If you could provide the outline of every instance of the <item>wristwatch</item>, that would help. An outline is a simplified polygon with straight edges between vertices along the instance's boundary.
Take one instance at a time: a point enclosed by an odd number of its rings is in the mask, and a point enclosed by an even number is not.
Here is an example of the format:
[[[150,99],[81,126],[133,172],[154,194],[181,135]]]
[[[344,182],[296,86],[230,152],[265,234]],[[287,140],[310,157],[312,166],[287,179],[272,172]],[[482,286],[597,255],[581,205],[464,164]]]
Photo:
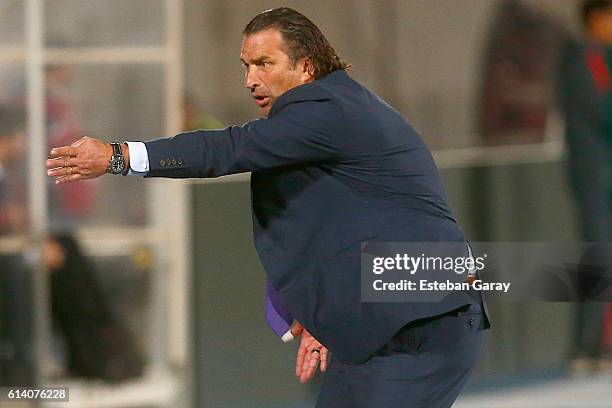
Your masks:
[[[123,155],[121,145],[118,143],[110,143],[113,149],[113,153],[109,162],[108,167],[109,172],[116,175],[120,174],[125,175],[128,173],[129,168],[127,164]]]

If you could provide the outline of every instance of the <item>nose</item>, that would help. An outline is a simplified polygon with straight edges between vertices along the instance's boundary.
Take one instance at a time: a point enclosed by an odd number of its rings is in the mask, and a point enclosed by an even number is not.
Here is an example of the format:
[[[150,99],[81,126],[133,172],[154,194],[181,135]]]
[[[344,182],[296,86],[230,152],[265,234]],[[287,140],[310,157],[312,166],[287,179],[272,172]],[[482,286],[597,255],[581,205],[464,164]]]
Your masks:
[[[245,75],[245,87],[253,91],[256,87],[260,85],[259,80],[254,70],[249,68],[246,72]]]

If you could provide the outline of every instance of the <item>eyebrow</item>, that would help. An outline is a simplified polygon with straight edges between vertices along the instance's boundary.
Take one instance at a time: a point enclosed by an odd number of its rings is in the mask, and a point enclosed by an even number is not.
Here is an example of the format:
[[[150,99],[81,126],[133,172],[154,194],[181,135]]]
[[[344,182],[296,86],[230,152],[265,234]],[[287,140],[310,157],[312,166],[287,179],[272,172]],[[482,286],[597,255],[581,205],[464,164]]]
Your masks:
[[[271,60],[271,57],[265,55],[251,61],[251,63],[253,63],[254,64],[263,62],[265,60]],[[240,58],[240,60],[244,65],[249,64],[242,58]]]

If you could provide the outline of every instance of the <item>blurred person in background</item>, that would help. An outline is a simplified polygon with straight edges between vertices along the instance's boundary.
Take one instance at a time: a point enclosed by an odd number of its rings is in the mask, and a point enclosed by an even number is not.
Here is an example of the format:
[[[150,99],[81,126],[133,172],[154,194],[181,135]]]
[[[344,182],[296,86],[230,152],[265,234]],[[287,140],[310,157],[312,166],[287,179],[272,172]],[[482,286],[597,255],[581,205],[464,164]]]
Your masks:
[[[35,352],[33,331],[34,321],[33,298],[33,275],[31,267],[21,253],[8,254],[0,252],[0,386],[26,386],[34,384],[35,372]]]
[[[220,129],[226,126],[221,121],[211,114],[202,109],[194,96],[186,94],[183,100],[183,112],[182,130],[187,131],[191,130],[206,129],[204,130]]]
[[[348,64],[341,60],[318,27],[299,12],[285,7],[259,13],[245,26],[240,59],[246,70],[245,85],[263,117],[243,125],[212,131],[196,131],[150,142],[106,143],[98,139],[84,138],[70,146],[54,148],[47,163],[48,173],[59,184],[99,177],[106,173],[176,178],[211,177],[250,171],[255,245],[271,283],[295,321],[290,332],[301,339],[296,360],[296,375],[304,383],[312,378],[318,368],[326,372],[317,408],[385,407],[441,408],[450,407],[469,379],[483,350],[489,323],[481,294],[473,290],[452,292],[438,302],[361,302],[361,242],[371,240],[386,242],[459,242],[468,254],[466,240],[448,205],[444,188],[432,157],[419,135],[394,108],[347,75]]]
[[[567,37],[566,29],[545,11],[537,7],[537,2],[527,2],[523,0],[503,0],[496,3],[495,16],[490,26],[487,43],[485,49],[478,122],[480,136],[484,145],[495,145],[537,143],[543,142],[547,131],[550,105],[554,97],[555,80],[550,74],[556,66],[562,46]]]
[[[79,125],[79,120],[73,93],[74,71],[73,66],[49,64],[45,66],[45,119],[46,133],[48,146],[53,146],[73,143],[81,137],[82,131]],[[60,188],[48,189],[49,199],[49,213],[52,224],[64,227],[73,226],[86,219],[92,215],[98,189],[97,180],[79,185],[71,185]],[[11,106],[11,110],[18,109],[25,112],[27,102],[24,93],[24,78],[8,75],[2,79],[6,79],[8,90],[2,98],[6,104]],[[25,169],[26,165],[25,154],[24,159],[16,162]],[[23,144],[23,155],[27,146],[27,137]],[[21,185],[27,186],[25,177]]]
[[[581,15],[584,28],[584,39],[573,40],[566,45],[560,65],[559,87],[561,107],[564,117],[570,179],[574,191],[581,224],[582,238],[588,242],[610,242],[612,230],[612,5],[612,0],[585,0],[581,6]],[[603,351],[604,321],[607,308],[606,303],[585,302],[578,304],[571,369],[575,372],[591,371],[608,364],[601,360]]]
[[[20,252],[4,252],[0,247],[0,386],[27,386],[34,382],[34,361],[32,327],[33,323],[32,300],[32,276],[31,271]],[[24,135],[25,117],[23,111],[12,107],[0,106],[0,236],[16,236],[24,233],[27,226],[25,160],[26,143]]]
[[[52,146],[70,144],[79,139],[82,133],[78,121],[78,117],[74,107],[75,103],[71,94],[71,90],[74,74],[73,70],[70,66],[62,65],[46,65],[45,70],[45,86],[46,126],[48,145]],[[98,187],[96,181],[77,185],[65,186],[59,189],[49,188],[50,200],[50,218],[55,225],[72,226],[92,215]]]
[[[25,118],[23,111],[16,109],[0,106],[0,235],[24,233],[27,220],[26,205],[26,191],[25,156],[27,143],[24,136]]]
[[[57,233],[49,236],[44,243],[43,252],[43,260],[50,274],[52,317],[55,331],[63,341],[64,346],[67,374],[73,377],[100,379],[112,382],[120,381],[142,375],[143,358],[131,335],[117,317],[112,312],[109,301],[97,279],[95,270],[83,253],[75,238],[70,233]]]

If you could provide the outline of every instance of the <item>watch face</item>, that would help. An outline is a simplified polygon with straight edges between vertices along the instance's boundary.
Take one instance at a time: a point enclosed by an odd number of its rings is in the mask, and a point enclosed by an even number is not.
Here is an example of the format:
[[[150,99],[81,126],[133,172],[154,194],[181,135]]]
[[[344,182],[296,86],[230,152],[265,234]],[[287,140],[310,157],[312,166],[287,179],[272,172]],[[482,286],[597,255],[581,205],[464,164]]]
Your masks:
[[[114,174],[122,174],[125,164],[123,157],[113,157],[111,160],[111,173]]]

